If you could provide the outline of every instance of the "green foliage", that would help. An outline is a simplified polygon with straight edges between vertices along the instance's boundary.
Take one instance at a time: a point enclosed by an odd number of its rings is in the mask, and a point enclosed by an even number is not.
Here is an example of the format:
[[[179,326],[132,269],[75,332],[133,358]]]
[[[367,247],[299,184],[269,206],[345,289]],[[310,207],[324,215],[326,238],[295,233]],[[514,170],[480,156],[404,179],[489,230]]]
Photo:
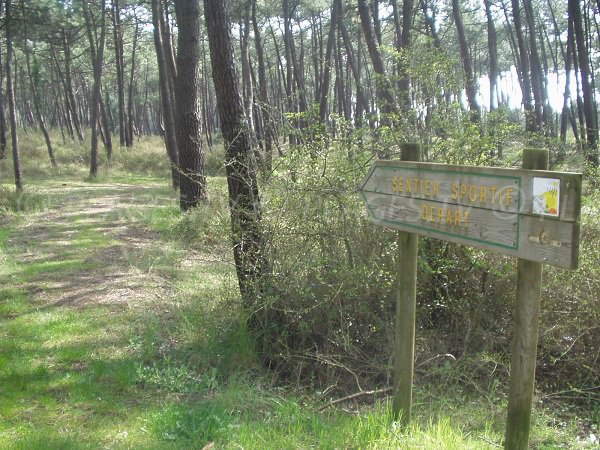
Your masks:
[[[600,235],[600,194],[596,190],[583,199],[579,261],[579,269],[574,272],[561,270],[549,267],[545,273],[544,306],[542,312],[542,320],[548,332],[542,334],[540,339],[542,364],[538,369],[548,385],[550,398],[560,398],[564,396],[589,405],[597,404],[600,399],[600,394],[597,389],[600,379],[600,371],[594,361],[598,354],[598,342],[600,342],[600,330],[598,326],[600,319],[597,294],[600,290],[600,279],[597,273],[600,266],[600,256],[597,250],[597,244]],[[594,413],[598,418],[598,410]]]
[[[214,442],[216,448],[433,448],[480,449],[501,446],[505,416],[506,342],[512,264],[510,260],[421,240],[417,382],[413,424],[406,431],[391,420],[388,400],[344,403],[351,415],[333,408],[318,412],[324,402],[364,386],[388,384],[396,248],[394,232],[370,225],[354,189],[366,170],[375,143],[341,131],[337,138],[322,139],[332,146],[293,147],[285,158],[276,161],[278,168],[263,191],[265,248],[272,261],[265,286],[267,306],[277,312],[273,348],[283,350],[270,372],[261,366],[245,322],[227,240],[229,229],[225,179],[209,177],[210,202],[192,213],[180,214],[166,179],[114,169],[118,183],[131,182],[132,186],[82,183],[79,171],[60,183],[45,179],[37,189],[61,208],[71,208],[78,200],[90,205],[100,198],[128,199],[117,210],[99,215],[68,215],[71,219],[46,223],[43,238],[22,240],[40,217],[35,209],[4,217],[0,239],[0,448],[17,449],[156,448],[196,448]],[[120,254],[106,253],[124,269],[120,276],[144,280],[134,289],[144,291],[143,301],[116,308],[109,304],[42,304],[39,297],[82,287],[80,280],[102,271],[102,266],[82,264],[118,247]],[[588,437],[597,418],[597,408],[587,421],[574,418],[578,411],[566,408],[555,416],[538,403],[531,444],[539,448],[594,448]],[[593,284],[598,199],[594,195],[585,203],[582,269]],[[588,365],[596,338],[591,325],[597,316],[590,315],[583,335],[560,360]],[[573,382],[573,392],[592,401],[591,384],[578,383],[565,369],[563,383]],[[594,304],[591,294],[582,305],[559,319],[566,322],[588,313]],[[575,278],[552,280],[549,289],[576,287],[585,293]],[[120,233],[130,227],[139,231],[132,249]],[[47,260],[25,263],[20,259],[32,248]],[[559,323],[568,337],[576,325]],[[311,385],[327,386],[336,382],[335,388],[312,390]],[[566,404],[558,395],[540,397]],[[290,379],[303,385],[301,390],[292,389]],[[66,287],[51,280],[75,281]],[[541,340],[543,356],[550,342]]]
[[[284,378],[323,387],[333,384],[342,391],[389,383],[394,314],[395,266],[398,256],[394,232],[369,224],[362,202],[356,194],[356,185],[363,177],[370,158],[383,146],[387,155],[394,155],[399,147],[393,146],[398,134],[391,127],[372,136],[344,130],[334,137],[316,133],[306,144],[292,146],[285,157],[277,160],[277,169],[263,188],[265,240],[265,250],[270,264],[263,291],[267,322],[265,347],[259,349]],[[424,238],[420,242],[417,324],[417,363],[432,369],[425,373],[428,380],[442,383],[450,373],[437,370],[438,355],[449,355],[444,364],[456,359],[452,384],[467,389],[472,393],[492,392],[490,401],[501,401],[507,388],[516,266],[513,258]],[[541,331],[539,369],[540,385],[550,389],[545,394],[551,397],[565,391],[579,399],[586,408],[597,399],[598,371],[594,368],[597,334],[594,292],[599,289],[594,282],[581,283],[581,279],[595,280],[596,254],[592,248],[598,237],[594,234],[597,212],[590,207],[599,201],[592,195],[583,208],[581,269],[574,273],[548,267],[545,281],[543,322],[549,331]],[[440,161],[463,164],[497,165],[503,162],[518,166],[525,138],[506,111],[500,110],[486,116],[482,126],[474,125],[460,108],[456,107],[454,119],[440,114],[441,127],[449,130],[444,138],[431,139],[428,157]]]
[[[43,193],[38,191],[34,188],[28,188],[21,192],[16,192],[14,187],[2,186],[0,184],[0,216],[8,214],[27,212],[34,212],[43,210],[47,208],[51,205],[51,199]]]

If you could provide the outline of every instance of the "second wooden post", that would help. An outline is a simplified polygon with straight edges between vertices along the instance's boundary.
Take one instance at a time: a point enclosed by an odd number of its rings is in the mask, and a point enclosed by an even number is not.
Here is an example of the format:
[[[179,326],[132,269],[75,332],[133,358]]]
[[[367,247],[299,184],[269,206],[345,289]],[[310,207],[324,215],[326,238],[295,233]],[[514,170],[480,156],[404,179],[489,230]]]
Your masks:
[[[542,272],[543,268],[542,263],[519,259],[518,264],[517,294],[514,312],[514,329],[512,347],[510,386],[505,443],[505,450],[524,450],[528,448],[535,374],[541,293]],[[523,169],[548,170],[548,150],[525,149],[523,155]]]
[[[398,231],[397,291],[396,304],[395,333],[394,372],[394,388],[393,411],[395,420],[400,416],[402,424],[407,425],[411,420],[412,390],[414,366],[415,328],[418,235],[413,233]],[[420,150],[417,144],[404,144],[401,149],[401,159],[408,161],[420,161]]]

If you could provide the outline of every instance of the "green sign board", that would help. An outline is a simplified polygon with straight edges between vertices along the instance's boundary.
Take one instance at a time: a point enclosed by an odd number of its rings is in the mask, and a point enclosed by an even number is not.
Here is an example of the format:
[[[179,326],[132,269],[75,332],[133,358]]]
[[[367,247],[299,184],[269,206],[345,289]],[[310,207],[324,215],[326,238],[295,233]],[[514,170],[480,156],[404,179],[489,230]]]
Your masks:
[[[372,220],[378,224],[422,235],[496,251],[509,255],[571,269],[577,268],[578,252],[580,202],[582,175],[573,173],[482,167],[459,166],[401,161],[376,161],[359,188]]]

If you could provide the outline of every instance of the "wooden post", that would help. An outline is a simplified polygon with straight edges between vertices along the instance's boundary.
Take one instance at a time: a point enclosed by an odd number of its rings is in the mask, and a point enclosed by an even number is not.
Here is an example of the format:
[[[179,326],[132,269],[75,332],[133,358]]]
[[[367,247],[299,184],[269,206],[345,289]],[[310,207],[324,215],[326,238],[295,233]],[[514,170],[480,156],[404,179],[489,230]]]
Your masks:
[[[533,394],[534,388],[541,291],[542,273],[542,263],[518,259],[518,270],[517,295],[514,312],[514,329],[512,346],[510,388],[506,430],[504,446],[506,450],[523,450],[528,449]],[[548,170],[548,150],[526,149],[523,154],[523,169]]]
[[[417,234],[399,231],[398,236],[397,290],[395,328],[394,383],[393,414],[396,420],[400,415],[403,426],[408,424],[411,418],[412,390],[414,367],[415,327],[418,239]],[[401,150],[401,159],[408,161],[420,161],[420,150],[417,144],[403,144]]]

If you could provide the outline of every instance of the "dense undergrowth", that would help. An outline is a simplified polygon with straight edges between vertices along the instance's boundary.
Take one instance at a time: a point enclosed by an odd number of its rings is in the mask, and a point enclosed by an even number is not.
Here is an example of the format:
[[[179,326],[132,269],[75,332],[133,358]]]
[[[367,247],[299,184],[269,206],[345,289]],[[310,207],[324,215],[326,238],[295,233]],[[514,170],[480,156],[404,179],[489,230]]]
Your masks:
[[[124,319],[133,325],[123,341],[131,357],[110,377],[102,367],[82,384],[93,392],[86,402],[92,403],[96,391],[106,388],[109,398],[136,398],[147,411],[128,421],[122,442],[138,442],[146,448],[180,447],[214,441],[224,448],[435,448],[492,448],[501,443],[508,382],[516,261],[512,258],[429,239],[420,239],[418,286],[415,426],[404,432],[390,422],[387,400],[368,397],[344,404],[351,416],[333,407],[321,413],[316,410],[328,401],[354,392],[387,387],[391,383],[395,274],[398,256],[395,232],[370,224],[356,190],[378,146],[397,148],[396,136],[380,136],[381,142],[340,130],[339,134],[288,149],[285,156],[275,160],[274,170],[262,176],[264,251],[269,263],[262,288],[263,306],[272,315],[259,350],[244,325],[247,313],[239,308],[229,253],[229,216],[223,178],[209,178],[210,195],[207,204],[181,215],[173,198],[131,215],[160,233],[166,246],[148,253],[147,258],[132,263],[140,270],[163,274],[175,286],[162,311],[133,312]],[[598,306],[600,253],[595,246],[600,234],[600,193],[587,182],[582,218],[580,267],[575,273],[549,267],[545,268],[542,315],[538,352],[537,399],[532,442],[539,448],[593,446],[589,436],[598,434],[600,313]],[[60,200],[48,194],[47,183],[87,179],[87,151],[76,145],[57,146],[58,169],[50,168],[40,137],[33,134],[22,139],[26,192],[17,196],[10,185],[10,161],[0,161],[1,186],[0,195],[1,220],[12,226],[52,207]],[[129,150],[117,149],[112,162],[104,161],[100,178],[87,183],[167,184],[168,164],[160,140],[148,138]],[[425,142],[428,157],[463,164],[503,164],[487,152],[499,142],[485,143],[457,126],[455,139]],[[111,439],[85,436],[50,434],[57,439],[53,448],[93,448],[97,444],[120,447],[118,426],[110,424]],[[0,447],[16,438],[15,448],[44,448],[44,441],[25,426],[21,432],[0,431]],[[189,252],[209,252],[208,261],[217,261],[216,273],[208,277],[197,265],[180,263]],[[519,166],[519,142],[503,141],[504,156],[511,166]],[[577,170],[577,159],[564,149],[552,153],[564,163],[560,168]],[[209,174],[222,174],[221,155],[215,150],[208,165]],[[3,299],[18,298],[26,312],[27,293],[2,290]],[[14,264],[4,246],[1,273],[7,274]],[[117,403],[113,412],[128,417],[129,402]],[[271,361],[266,372],[258,361]],[[5,430],[26,416],[22,412]],[[13,401],[29,398],[23,391]],[[68,423],[77,429],[77,418]]]

